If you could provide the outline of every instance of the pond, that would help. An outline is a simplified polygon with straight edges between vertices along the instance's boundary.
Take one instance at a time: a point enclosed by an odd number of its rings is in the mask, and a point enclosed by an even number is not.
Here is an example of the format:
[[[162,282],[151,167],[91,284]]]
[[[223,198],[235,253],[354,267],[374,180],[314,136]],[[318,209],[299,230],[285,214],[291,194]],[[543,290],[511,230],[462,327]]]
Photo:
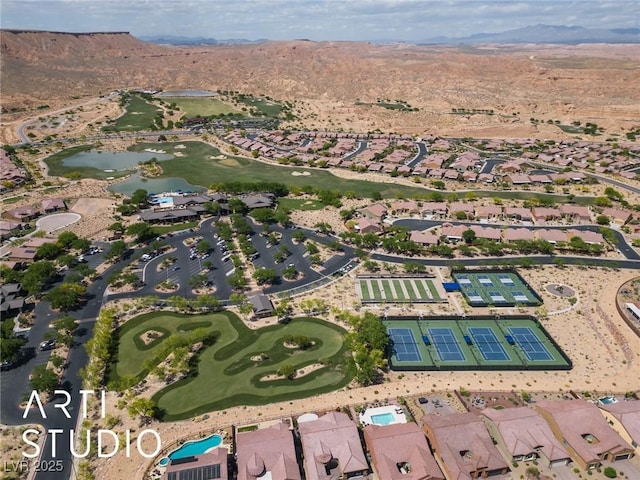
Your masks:
[[[66,167],[91,167],[106,171],[111,170],[116,171],[130,168],[135,166],[140,162],[144,162],[149,160],[155,158],[159,161],[169,160],[175,157],[171,154],[143,151],[145,152],[111,152],[90,151],[86,152],[81,152],[63,159],[62,164]]]
[[[137,189],[145,189],[149,194],[153,194],[174,191],[191,192],[201,192],[206,190],[205,187],[192,185],[182,178],[168,177],[170,178],[151,178],[149,179],[142,177],[138,174],[134,174],[126,180],[112,185],[108,187],[110,191],[123,194],[130,197]]]

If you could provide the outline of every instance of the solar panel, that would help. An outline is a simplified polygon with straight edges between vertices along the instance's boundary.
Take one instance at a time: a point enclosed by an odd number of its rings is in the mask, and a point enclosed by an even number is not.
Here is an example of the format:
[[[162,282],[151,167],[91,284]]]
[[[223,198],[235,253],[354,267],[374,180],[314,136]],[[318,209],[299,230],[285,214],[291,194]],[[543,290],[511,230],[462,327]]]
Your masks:
[[[207,465],[181,470],[167,473],[167,480],[212,480],[221,478],[221,464],[214,464],[212,465]]]

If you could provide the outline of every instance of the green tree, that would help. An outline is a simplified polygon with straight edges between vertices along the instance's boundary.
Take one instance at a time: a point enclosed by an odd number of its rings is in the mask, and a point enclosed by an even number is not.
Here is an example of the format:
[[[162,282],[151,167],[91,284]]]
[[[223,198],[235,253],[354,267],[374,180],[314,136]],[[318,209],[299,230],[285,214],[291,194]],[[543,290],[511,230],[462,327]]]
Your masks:
[[[610,220],[608,216],[606,215],[598,215],[596,218],[596,223],[599,225],[608,225],[610,224]]]
[[[112,243],[109,251],[105,257],[110,260],[119,260],[124,256],[128,249],[126,243],[122,240],[117,240]]]
[[[209,242],[205,240],[200,240],[196,245],[196,251],[201,254],[203,254],[207,253],[211,250],[211,246]]]
[[[206,274],[200,273],[202,274],[197,274],[193,276],[189,279],[189,286],[193,288],[198,288],[203,286],[207,284],[208,280],[208,278]]]
[[[292,238],[298,242],[302,242],[305,240],[306,236],[305,232],[303,230],[299,229],[292,233]]]
[[[63,248],[59,245],[55,243],[46,243],[37,248],[36,253],[36,259],[41,260],[51,260],[56,258],[63,253]]]
[[[63,283],[53,288],[47,293],[45,297],[51,304],[54,309],[68,310],[77,307],[80,303],[86,291],[86,287],[84,285],[76,283]]]
[[[147,190],[143,189],[136,189],[133,193],[131,197],[131,203],[139,208],[147,206],[148,202],[148,194]]]
[[[123,224],[123,223],[118,221],[111,224],[108,228],[108,230],[120,235],[124,234],[126,228]]]
[[[46,365],[42,364],[34,367],[29,381],[31,389],[40,392],[45,392],[49,394],[52,394],[59,384],[58,378],[54,371],[46,368]]]
[[[57,242],[62,248],[67,249],[71,248],[73,244],[79,238],[74,232],[66,231],[59,234],[58,237]]]
[[[22,278],[22,285],[29,295],[34,295],[41,294],[44,288],[51,280],[56,273],[55,265],[49,261],[38,261],[29,266]]]
[[[275,213],[273,209],[269,208],[258,208],[251,211],[251,217],[255,219],[258,223],[275,223]]]
[[[151,419],[155,418],[158,412],[156,403],[152,399],[141,397],[137,397],[131,401],[127,407],[127,411],[131,418],[135,418],[139,416],[143,423],[148,423]]]
[[[462,237],[466,244],[472,244],[476,239],[476,235],[475,231],[471,229],[468,229],[464,231],[463,230]]]
[[[144,222],[138,222],[132,224],[127,227],[126,232],[127,235],[134,236],[136,237],[136,242],[140,243],[150,239],[154,237],[155,235],[150,225]]]
[[[297,268],[293,265],[285,267],[282,272],[282,276],[286,279],[295,279],[298,274]]]
[[[275,269],[269,268],[261,268],[254,271],[253,277],[256,281],[258,285],[269,284],[274,283],[277,278],[277,273]]]
[[[281,367],[277,370],[277,374],[286,377],[284,378],[292,379],[295,375],[296,371],[296,367],[294,365],[290,364],[284,364],[280,366]]]

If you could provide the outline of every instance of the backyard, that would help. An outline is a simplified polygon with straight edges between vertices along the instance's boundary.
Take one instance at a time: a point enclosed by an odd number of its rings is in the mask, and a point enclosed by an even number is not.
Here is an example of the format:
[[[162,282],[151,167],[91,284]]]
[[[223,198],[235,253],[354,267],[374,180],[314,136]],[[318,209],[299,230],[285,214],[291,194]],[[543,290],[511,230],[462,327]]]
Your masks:
[[[285,325],[276,325],[254,330],[248,329],[235,314],[228,312],[194,316],[163,312],[142,315],[127,322],[118,332],[119,341],[117,358],[110,370],[110,382],[125,377],[135,377],[141,381],[148,373],[148,367],[164,360],[163,343],[173,336],[185,335],[200,327],[216,339],[201,350],[191,372],[187,377],[160,390],[154,397],[165,421],[184,419],[213,410],[218,410],[238,405],[260,405],[283,400],[305,397],[338,389],[347,385],[353,376],[346,367],[346,347],[342,339],[346,332],[338,326],[314,318],[298,318]],[[298,370],[320,363],[311,373],[295,375],[291,378],[277,377],[269,378],[284,366]],[[305,336],[313,343],[306,349],[285,347],[285,336]],[[160,336],[146,345],[141,339],[147,332],[157,332]]]

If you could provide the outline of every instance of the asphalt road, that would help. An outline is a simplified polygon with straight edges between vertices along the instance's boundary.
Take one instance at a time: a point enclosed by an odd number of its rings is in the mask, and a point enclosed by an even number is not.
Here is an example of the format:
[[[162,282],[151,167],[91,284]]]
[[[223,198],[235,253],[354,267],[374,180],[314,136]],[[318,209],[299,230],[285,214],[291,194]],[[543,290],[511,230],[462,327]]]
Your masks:
[[[415,167],[428,153],[427,145],[423,142],[417,142],[415,143],[418,148],[418,152],[414,158],[409,161],[406,165],[410,167],[411,168]]]
[[[68,365],[63,375],[61,388],[71,393],[72,402],[68,408],[72,418],[66,418],[61,409],[55,408],[53,403],[46,404],[44,408],[47,418],[43,419],[37,409],[29,412],[27,419],[23,419],[23,410],[19,407],[24,394],[30,392],[29,376],[35,366],[47,363],[51,352],[39,352],[38,347],[49,327],[49,323],[57,318],[59,314],[51,310],[48,302],[42,301],[35,306],[36,320],[30,331],[27,347],[34,350],[35,356],[25,363],[11,370],[1,372],[0,393],[0,417],[3,424],[12,425],[19,425],[27,422],[40,424],[48,430],[53,428],[63,430],[62,434],[57,435],[56,444],[56,451],[52,452],[52,436],[48,435],[42,451],[39,465],[51,465],[51,462],[61,461],[61,471],[38,471],[35,480],[57,480],[71,476],[72,462],[69,431],[75,429],[79,410],[81,382],[78,371],[86,365],[88,359],[84,345],[91,338],[96,318],[99,313],[107,284],[105,279],[113,269],[118,269],[127,264],[129,260],[122,260],[111,267],[99,278],[88,287],[86,303],[76,311],[69,312],[71,316],[80,322],[68,360]],[[101,262],[100,254],[93,257],[92,262]],[[27,452],[32,453],[32,449],[26,445]]]

